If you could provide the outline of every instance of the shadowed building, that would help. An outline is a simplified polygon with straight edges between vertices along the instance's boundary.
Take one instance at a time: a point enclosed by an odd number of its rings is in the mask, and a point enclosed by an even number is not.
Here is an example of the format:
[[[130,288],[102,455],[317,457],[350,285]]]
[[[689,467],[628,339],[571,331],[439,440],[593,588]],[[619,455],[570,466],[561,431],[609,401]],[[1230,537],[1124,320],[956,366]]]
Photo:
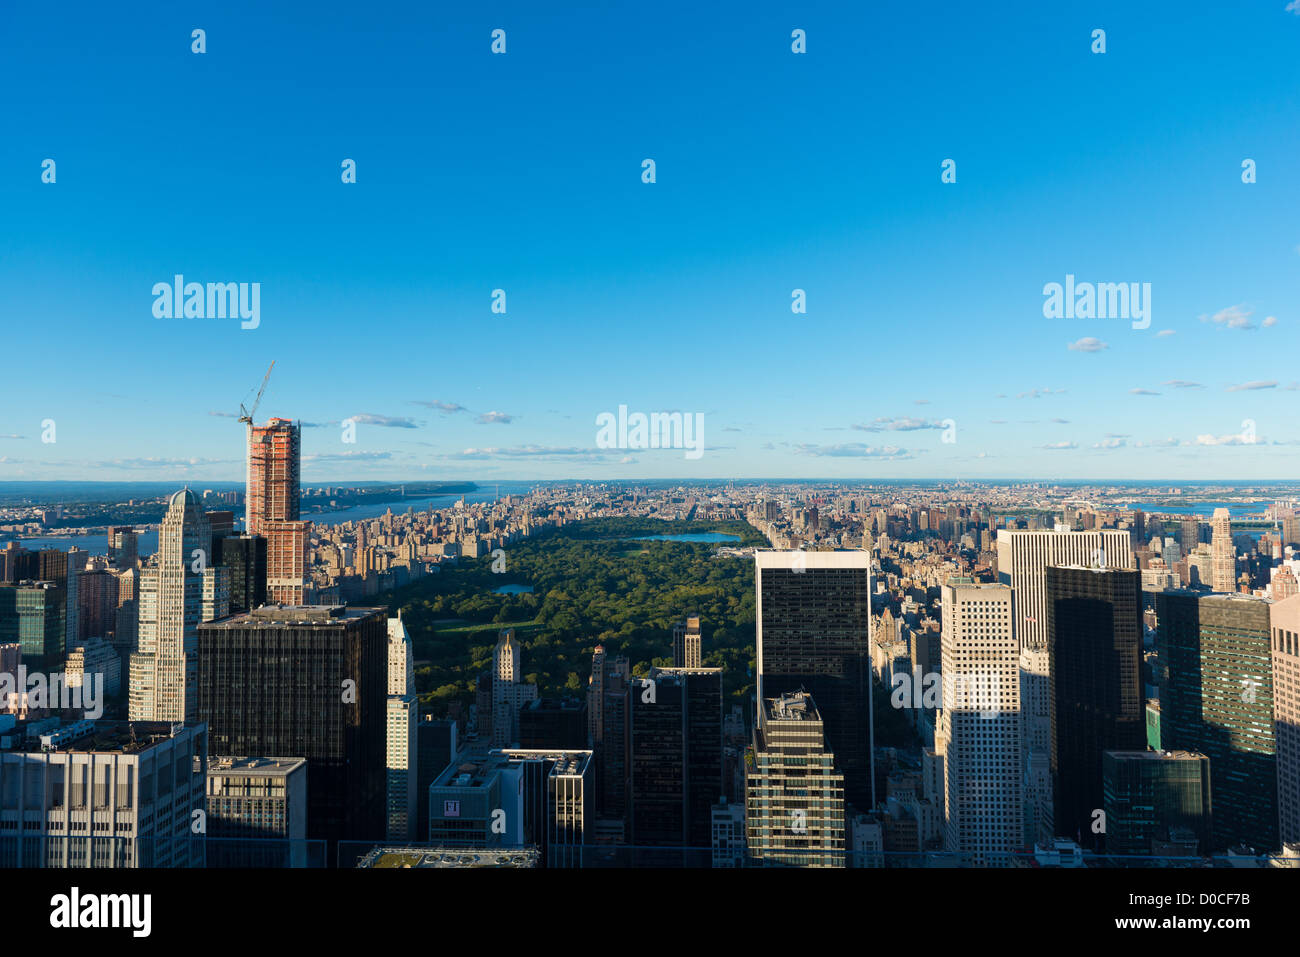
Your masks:
[[[629,792],[631,845],[640,846],[711,848],[711,809],[722,793],[722,697],[721,668],[702,669],[653,669],[647,679],[632,679],[629,700],[630,767]]]
[[[1074,839],[1087,848],[1100,845],[1100,831],[1093,830],[1103,808],[1103,752],[1109,750],[1142,750],[1145,745],[1144,699],[1141,678],[1142,615],[1140,571],[1078,567],[1049,567],[1046,571],[1051,724],[1051,768],[1055,835]]]
[[[872,740],[872,680],[869,645],[871,628],[869,553],[861,551],[774,551],[756,550],[756,592],[757,696],[763,700],[806,691],[815,700],[825,732],[827,745],[844,777],[846,799],[860,807],[873,807]]]
[[[337,606],[267,607],[198,627],[199,714],[208,724],[213,750],[227,755],[295,755],[308,760],[308,837],[325,840],[379,840],[385,833],[385,722],[387,691],[387,627],[385,610]]]
[[[1244,843],[1262,854],[1278,849],[1277,751],[1274,730],[1274,684],[1269,601],[1242,594],[1201,595],[1189,592],[1168,592],[1157,595],[1160,655],[1169,672],[1161,701],[1161,737],[1164,747],[1196,751],[1209,757],[1213,787],[1213,843],[1218,851]]]
[[[745,834],[749,857],[760,864],[808,867],[844,867],[846,843],[843,776],[836,768],[835,756],[826,748],[823,723],[813,698],[803,692],[762,701],[752,746],[746,756]]]
[[[1181,829],[1194,835],[1199,853],[1208,854],[1211,840],[1211,764],[1204,755],[1182,751],[1105,751],[1103,755],[1103,806],[1106,821],[1105,844],[1106,853],[1120,855],[1153,855],[1157,848],[1175,842]]]

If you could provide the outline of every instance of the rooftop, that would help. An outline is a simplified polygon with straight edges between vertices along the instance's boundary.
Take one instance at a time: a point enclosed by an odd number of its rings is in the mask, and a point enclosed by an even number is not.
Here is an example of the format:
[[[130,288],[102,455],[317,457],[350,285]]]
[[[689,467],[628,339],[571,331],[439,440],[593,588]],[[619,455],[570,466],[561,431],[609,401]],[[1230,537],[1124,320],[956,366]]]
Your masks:
[[[362,619],[376,615],[387,616],[387,609],[339,605],[265,605],[249,612],[233,615],[216,621],[202,623],[205,628],[228,628],[264,624],[330,624]]]
[[[377,847],[358,863],[359,868],[446,868],[497,867],[534,868],[539,865],[539,851],[534,847],[499,849],[480,849],[433,847]]]
[[[776,720],[811,721],[821,721],[820,715],[811,695],[805,692],[799,692],[765,700],[765,705],[769,717]]]
[[[246,776],[284,776],[306,764],[306,758],[290,757],[259,757],[213,756],[209,759],[208,774],[238,774]]]
[[[85,721],[89,730],[83,734],[76,734],[78,722],[66,724],[55,731],[68,732],[61,740],[56,738],[47,750],[55,752],[98,752],[132,754],[143,752],[154,745],[168,740],[185,730],[206,727],[153,721]]]

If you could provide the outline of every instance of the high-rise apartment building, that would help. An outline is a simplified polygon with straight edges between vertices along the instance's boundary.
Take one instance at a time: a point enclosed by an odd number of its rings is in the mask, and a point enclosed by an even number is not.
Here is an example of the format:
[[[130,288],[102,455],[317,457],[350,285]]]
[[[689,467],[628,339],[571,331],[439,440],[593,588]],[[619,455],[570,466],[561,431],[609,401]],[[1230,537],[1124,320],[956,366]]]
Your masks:
[[[388,650],[387,664],[386,769],[386,836],[388,840],[423,840],[417,834],[419,807],[417,790],[418,772],[418,729],[419,715],[418,698],[415,693],[413,644],[398,612],[398,616],[387,618]]]
[[[759,551],[755,551],[756,604],[757,692],[759,701],[805,691],[814,699],[825,730],[828,750],[833,753],[843,774],[846,799],[860,808],[874,807],[872,763],[872,679],[870,659],[870,554],[863,551]]]
[[[414,694],[401,695],[388,695],[386,705],[386,763],[385,792],[386,796],[385,829],[386,839],[392,841],[410,841],[419,839],[416,835],[419,796],[416,789],[418,774],[418,728],[419,714],[418,697]]]
[[[1046,612],[1048,621],[1051,727],[1051,763],[1055,835],[1073,839],[1085,846],[1096,848],[1101,844],[1102,752],[1109,750],[1142,750],[1145,745],[1144,698],[1141,679],[1142,607],[1139,571],[1088,567],[1049,567],[1046,571]]]
[[[308,521],[268,521],[262,525],[267,539],[266,579],[267,597],[270,602],[288,605],[302,605],[307,599],[307,563],[312,523]]]
[[[522,644],[515,635],[514,629],[505,629],[501,633],[494,651],[494,668],[492,678],[492,739],[494,747],[503,748],[519,742],[519,712],[522,707],[537,697],[537,686],[523,682],[521,652]]]
[[[39,577],[40,562],[37,553],[23,548],[16,542],[9,542],[0,552],[0,584],[15,584],[23,581],[34,580]]]
[[[1274,731],[1274,694],[1270,601],[1238,593],[1203,595],[1187,592],[1167,592],[1157,595],[1158,644],[1169,677],[1161,695],[1161,742],[1166,748],[1200,752],[1209,758],[1214,803],[1213,836],[1216,851],[1245,844],[1261,854],[1278,849],[1277,747]]]
[[[300,518],[300,489],[301,427],[289,420],[274,417],[264,426],[250,425],[248,431],[248,469],[246,489],[246,511],[245,534],[266,535],[265,524],[269,522],[295,522]]]
[[[978,866],[1008,865],[1024,843],[1024,811],[1022,777],[1022,718],[1020,704],[1020,652],[1014,631],[1014,602],[1010,586],[975,583],[972,579],[952,578],[942,588],[942,645],[943,705],[946,735],[945,774],[945,847]]]
[[[131,527],[110,526],[107,531],[107,546],[109,563],[115,570],[126,571],[135,568],[139,560],[138,541],[138,533]]]
[[[102,564],[95,567],[89,567],[78,575],[78,633],[74,638],[82,640],[93,638],[111,638],[116,628],[116,611],[118,604],[118,577]]]
[[[387,660],[387,693],[391,696],[400,696],[415,693],[413,644],[399,612],[398,616],[387,618],[388,651]]]
[[[692,615],[674,626],[672,651],[674,667],[698,668],[702,666],[702,640],[701,621],[699,615]]]
[[[300,521],[300,487],[301,427],[289,420],[274,417],[264,426],[248,425],[248,474],[246,498],[246,534],[261,535],[267,539],[267,592],[270,601],[283,604],[302,604],[306,599],[306,564],[310,535],[310,522]]]
[[[844,867],[846,844],[844,778],[831,751],[827,748],[823,719],[812,697],[803,692],[762,700],[754,735],[753,745],[746,757],[745,831],[749,858],[761,864],[809,867]]]
[[[1236,552],[1232,537],[1230,511],[1226,508],[1215,508],[1211,522],[1212,534],[1211,541],[1212,575],[1211,586],[1215,592],[1236,592]]]

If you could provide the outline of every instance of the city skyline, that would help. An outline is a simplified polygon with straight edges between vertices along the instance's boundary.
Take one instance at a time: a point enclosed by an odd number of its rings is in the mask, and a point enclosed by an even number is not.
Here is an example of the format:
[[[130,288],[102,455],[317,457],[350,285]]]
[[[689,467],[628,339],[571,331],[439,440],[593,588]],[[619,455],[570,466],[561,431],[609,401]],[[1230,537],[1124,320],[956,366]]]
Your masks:
[[[1175,18],[1108,3],[1065,15],[1020,3],[998,10],[900,11],[888,21],[830,5],[780,12],[668,5],[653,22],[616,10],[558,19],[510,2],[490,13],[326,4],[309,23],[285,11],[147,9],[135,24],[89,9],[78,20],[92,42],[52,73],[42,65],[67,42],[65,26],[36,9],[7,11],[0,63],[4,90],[42,76],[40,107],[4,93],[12,127],[0,164],[0,197],[9,227],[0,243],[9,351],[64,371],[59,390],[11,390],[0,416],[0,481],[69,478],[238,480],[244,467],[236,414],[276,359],[261,415],[302,420],[304,480],[813,478],[1247,479],[1300,466],[1300,437],[1286,415],[1300,235],[1287,212],[1297,206],[1294,56],[1300,16],[1271,0],[1234,13],[1185,6]],[[197,283],[260,283],[258,326],[244,330],[237,319],[157,318],[153,289],[179,275]],[[599,447],[598,418],[628,410],[703,416],[703,451]],[[1147,320],[1047,318],[1046,287],[1077,282],[1149,284]],[[184,117],[181,134],[160,131],[156,117]],[[193,29],[206,30],[206,52],[190,52]],[[490,52],[496,28],[508,35],[505,55]],[[643,159],[656,160],[656,182],[642,183]],[[806,31],[806,54],[792,52],[793,30]],[[357,182],[341,182],[341,163],[351,159]],[[41,182],[46,157],[56,162],[55,182]],[[805,292],[806,313],[791,312],[794,291]]]

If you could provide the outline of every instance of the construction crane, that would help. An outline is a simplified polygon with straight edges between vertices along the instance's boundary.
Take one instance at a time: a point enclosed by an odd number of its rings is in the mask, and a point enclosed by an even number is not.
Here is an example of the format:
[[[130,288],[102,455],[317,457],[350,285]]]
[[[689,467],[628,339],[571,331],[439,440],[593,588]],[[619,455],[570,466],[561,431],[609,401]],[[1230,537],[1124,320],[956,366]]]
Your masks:
[[[275,363],[274,359],[267,370],[251,409],[246,409],[242,402],[240,405],[240,414],[238,421],[252,425],[254,416],[263,396]]]
[[[252,449],[253,423],[253,418],[260,403],[268,383],[270,374],[274,367],[274,359],[268,368],[251,408],[246,410],[243,403],[240,404],[240,414],[238,421],[247,425],[246,457],[245,509],[244,532],[248,533],[252,531],[252,492],[253,453]]]

